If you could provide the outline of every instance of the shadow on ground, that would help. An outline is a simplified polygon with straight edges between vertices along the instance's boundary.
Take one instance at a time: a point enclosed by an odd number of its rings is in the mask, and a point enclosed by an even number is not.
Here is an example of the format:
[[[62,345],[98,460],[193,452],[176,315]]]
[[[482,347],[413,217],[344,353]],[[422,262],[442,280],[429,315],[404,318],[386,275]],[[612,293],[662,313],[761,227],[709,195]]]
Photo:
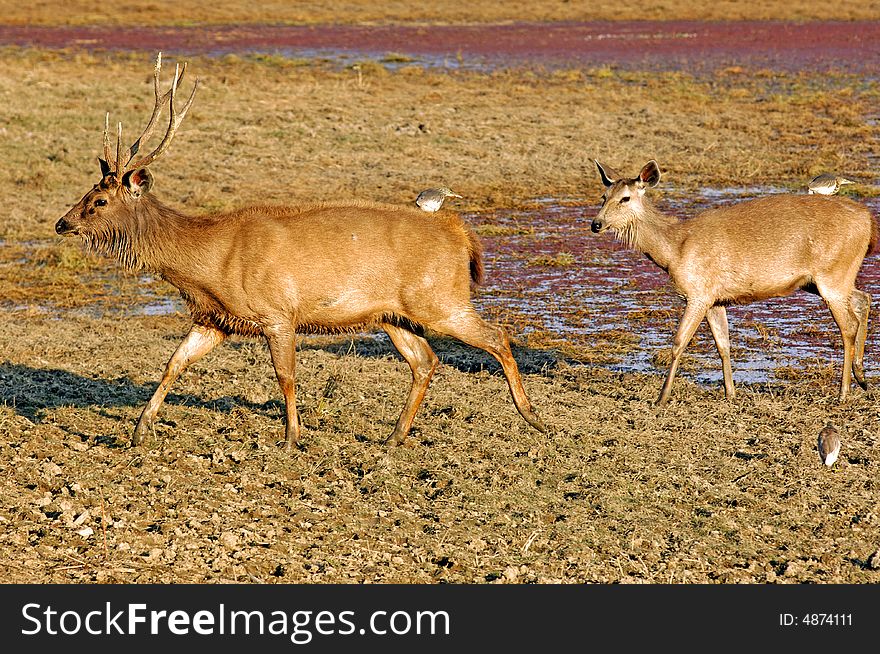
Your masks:
[[[6,361],[0,364],[0,403],[13,408],[17,414],[36,424],[49,412],[60,407],[141,407],[149,400],[158,384],[159,373],[154,383],[137,384],[124,376],[108,379],[86,377],[60,368],[35,368]],[[485,370],[494,375],[502,375],[500,366],[491,356],[481,351],[443,339],[430,341],[442,364],[467,373],[475,373]],[[209,400],[187,393],[176,393],[172,390],[164,401],[169,404],[199,407],[227,412],[238,406],[276,418],[283,413],[283,402],[279,397],[258,404],[239,395],[230,395]],[[323,350],[335,355],[379,359],[391,356],[403,360],[387,339],[363,337],[327,343],[304,342],[299,346],[299,350]],[[514,355],[523,374],[541,374],[557,366],[560,360],[553,352],[514,348]],[[223,346],[239,350],[245,342],[233,342]],[[210,368],[210,357],[203,364]],[[308,374],[304,368],[302,374]]]

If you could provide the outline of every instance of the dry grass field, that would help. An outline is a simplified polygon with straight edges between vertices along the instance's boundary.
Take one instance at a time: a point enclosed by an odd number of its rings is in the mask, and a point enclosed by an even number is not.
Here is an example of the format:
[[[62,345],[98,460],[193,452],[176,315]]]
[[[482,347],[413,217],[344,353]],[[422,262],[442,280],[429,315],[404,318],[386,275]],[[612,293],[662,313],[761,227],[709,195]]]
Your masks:
[[[877,20],[880,16],[880,3],[873,1],[839,0],[832,5],[810,0],[769,0],[759,3],[730,0],[671,0],[637,3],[611,3],[549,0],[523,1],[474,0],[464,3],[453,0],[438,0],[428,3],[411,0],[376,2],[369,0],[344,0],[340,2],[288,2],[273,0],[252,4],[243,3],[239,0],[215,0],[209,3],[185,3],[167,0],[144,2],[121,0],[110,5],[97,4],[86,0],[37,0],[27,3],[0,0],[0,13],[5,24],[82,25],[92,24],[165,25],[270,23],[306,24],[333,23],[419,23],[429,24],[568,21],[695,20],[727,21],[732,20]]]
[[[183,314],[145,315],[144,305],[173,296],[175,289],[146,275],[128,273],[54,234],[54,222],[97,181],[104,112],[123,122],[128,136],[140,132],[151,108],[151,53],[96,53],[0,49],[0,193],[6,209],[0,225],[0,543],[0,579],[9,582],[49,582],[766,583],[872,583],[879,582],[877,353],[866,353],[870,389],[839,406],[835,398],[841,357],[792,371],[773,383],[739,384],[736,402],[726,403],[721,387],[697,385],[683,374],[666,409],[654,408],[662,374],[613,373],[587,352],[581,357],[526,337],[509,321],[527,392],[552,433],[539,435],[519,419],[496,364],[482,353],[444,340],[432,340],[442,360],[406,446],[389,450],[381,442],[391,431],[409,386],[410,371],[383,337],[309,337],[301,339],[296,381],[305,437],[293,454],[283,453],[282,399],[263,342],[235,338],[192,367],[173,387],[148,447],[128,448],[133,425],[189,323]],[[816,172],[840,169],[865,182],[876,180],[878,80],[869,77],[726,68],[707,73],[618,71],[613,68],[449,70],[362,60],[359,72],[333,62],[244,55],[192,58],[188,74],[203,80],[192,109],[168,154],[153,166],[158,197],[190,213],[217,211],[256,202],[287,203],[348,197],[408,204],[426,186],[445,182],[465,197],[456,204],[480,230],[482,211],[537,206],[544,197],[594,213],[601,192],[592,157],[627,172],[656,157],[664,171],[664,195],[684,197],[706,187],[777,186],[799,189]],[[332,14],[317,4],[263,3],[254,12],[222,0],[195,16],[170,3],[117,3],[114,16],[93,16],[75,0],[63,17],[48,3],[0,3],[4,23],[187,23],[279,20],[292,22],[578,20],[581,3],[433,3],[345,3]],[[816,3],[666,3],[629,9],[599,3],[589,19],[676,18],[822,19]],[[820,466],[814,440],[826,422],[840,428],[845,447],[835,468]],[[877,18],[877,3],[842,2],[835,19]],[[562,252],[535,265],[571,265]],[[632,347],[639,339],[625,330],[612,336]],[[856,193],[875,194],[871,184],[860,184]]]
[[[411,202],[422,188],[444,182],[466,197],[457,207],[476,211],[501,206],[529,206],[536,197],[554,197],[594,206],[602,192],[592,159],[599,158],[622,170],[637,170],[649,157],[659,160],[671,193],[715,186],[789,186],[800,189],[819,170],[844,170],[856,178],[870,180],[876,126],[877,82],[855,76],[724,69],[707,78],[674,72],[632,73],[603,69],[536,71],[522,69],[482,72],[432,70],[413,65],[390,71],[378,62],[362,61],[360,74],[324,63],[267,56],[190,59],[190,70],[203,81],[195,105],[168,155],[156,167],[158,194],[190,211],[217,210],[263,201],[280,203],[351,196],[391,202]],[[7,118],[2,142],[0,180],[8,206],[0,238],[31,239],[52,234],[54,219],[94,183],[105,111],[131,135],[141,128],[152,106],[151,74],[153,54],[94,54],[9,50],[0,57],[0,93]]]

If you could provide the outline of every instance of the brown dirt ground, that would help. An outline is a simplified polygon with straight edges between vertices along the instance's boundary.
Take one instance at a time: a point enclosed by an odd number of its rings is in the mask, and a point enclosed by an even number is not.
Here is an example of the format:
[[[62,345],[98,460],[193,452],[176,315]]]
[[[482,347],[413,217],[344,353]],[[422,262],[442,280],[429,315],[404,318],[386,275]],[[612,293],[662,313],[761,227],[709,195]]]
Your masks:
[[[427,396],[407,446],[390,450],[380,442],[390,432],[409,383],[409,371],[384,341],[312,339],[302,342],[298,373],[299,406],[306,430],[299,449],[287,456],[279,446],[282,430],[280,397],[265,348],[252,341],[234,341],[188,371],[173,389],[148,448],[126,448],[135,419],[188,322],[184,317],[114,319],[112,315],[65,317],[17,313],[0,316],[4,359],[0,366],[0,543],[5,553],[0,575],[7,582],[602,582],[878,582],[880,573],[869,562],[878,548],[877,391],[859,392],[846,406],[836,404],[830,364],[790,382],[743,388],[734,404],[723,401],[721,389],[679,379],[669,408],[653,408],[661,378],[568,365],[551,351],[517,350],[528,392],[553,432],[544,436],[528,428],[514,410],[495,366],[480,354],[437,342],[444,363]],[[843,436],[842,458],[832,470],[819,465],[814,439],[827,421],[837,425]]]

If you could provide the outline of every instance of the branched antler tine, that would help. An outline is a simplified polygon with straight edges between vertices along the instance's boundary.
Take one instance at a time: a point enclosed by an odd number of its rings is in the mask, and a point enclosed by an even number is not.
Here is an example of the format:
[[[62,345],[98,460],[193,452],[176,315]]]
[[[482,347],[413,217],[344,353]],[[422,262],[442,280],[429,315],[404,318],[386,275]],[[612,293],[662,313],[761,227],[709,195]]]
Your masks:
[[[126,169],[131,161],[140,149],[141,145],[150,137],[152,133],[162,108],[170,96],[170,91],[163,95],[160,92],[160,77],[162,53],[160,51],[157,55],[153,76],[153,80],[155,100],[154,108],[148,123],[141,136],[130,146],[128,158],[126,162]]]
[[[189,98],[184,106],[180,109],[179,114],[175,108],[175,103],[176,91],[179,85],[181,76],[180,65],[176,66],[174,79],[170,91],[170,102],[169,107],[170,111],[169,126],[164,138],[154,151],[133,165],[132,168],[138,168],[145,167],[151,163],[166,151],[178,128],[192,104],[199,82],[198,78],[195,82],[193,89]]]
[[[185,74],[187,68],[188,62],[184,62],[180,70],[179,77],[178,75],[177,82],[178,86],[183,81]]]
[[[115,162],[112,157],[111,150],[111,146],[109,132],[109,111],[105,115],[105,124],[103,136],[103,142],[104,158],[109,168],[111,166],[115,167]]]

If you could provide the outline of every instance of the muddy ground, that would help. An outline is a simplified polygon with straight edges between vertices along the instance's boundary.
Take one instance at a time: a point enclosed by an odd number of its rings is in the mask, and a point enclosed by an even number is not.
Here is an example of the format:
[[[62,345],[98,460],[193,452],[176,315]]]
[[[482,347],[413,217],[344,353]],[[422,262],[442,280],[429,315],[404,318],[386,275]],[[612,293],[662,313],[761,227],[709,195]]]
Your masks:
[[[497,66],[600,66],[610,61],[630,69],[707,71],[723,65],[746,65],[798,71],[805,69],[859,71],[875,69],[880,61],[880,21],[791,23],[751,21],[717,22],[671,20],[602,22],[589,17],[590,22],[444,25],[326,25],[322,26],[229,24],[212,26],[117,27],[89,26],[0,25],[0,44],[57,48],[85,48],[91,50],[162,50],[191,56],[195,54],[262,53],[296,57],[383,56],[389,53],[420,59],[436,66],[472,67]]]

